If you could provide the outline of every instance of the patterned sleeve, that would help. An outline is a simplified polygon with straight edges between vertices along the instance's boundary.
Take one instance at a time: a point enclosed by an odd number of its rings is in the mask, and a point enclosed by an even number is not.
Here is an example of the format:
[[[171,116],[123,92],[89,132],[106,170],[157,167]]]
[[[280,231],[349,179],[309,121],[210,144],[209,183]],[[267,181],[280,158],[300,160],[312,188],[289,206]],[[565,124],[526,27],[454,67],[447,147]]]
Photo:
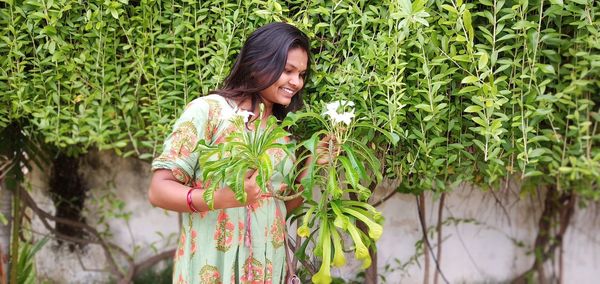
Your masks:
[[[153,160],[152,165],[152,170],[163,169],[167,169],[171,170],[175,178],[184,184],[191,185],[198,159],[198,154],[193,152],[197,144],[200,139],[206,139],[205,134],[211,131],[205,131],[209,124],[209,105],[203,98],[198,98],[188,104],[183,113],[175,123],[172,131],[165,140],[162,154]]]

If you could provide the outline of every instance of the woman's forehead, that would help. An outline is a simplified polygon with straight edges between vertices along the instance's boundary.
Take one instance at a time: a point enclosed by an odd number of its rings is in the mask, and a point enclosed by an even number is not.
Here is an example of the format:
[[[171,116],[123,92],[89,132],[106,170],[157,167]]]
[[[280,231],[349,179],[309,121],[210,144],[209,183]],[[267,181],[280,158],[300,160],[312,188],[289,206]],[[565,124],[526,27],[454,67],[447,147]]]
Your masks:
[[[308,58],[307,52],[301,48],[293,48],[288,51],[287,61],[286,64],[293,68],[301,70],[305,70],[307,68]]]

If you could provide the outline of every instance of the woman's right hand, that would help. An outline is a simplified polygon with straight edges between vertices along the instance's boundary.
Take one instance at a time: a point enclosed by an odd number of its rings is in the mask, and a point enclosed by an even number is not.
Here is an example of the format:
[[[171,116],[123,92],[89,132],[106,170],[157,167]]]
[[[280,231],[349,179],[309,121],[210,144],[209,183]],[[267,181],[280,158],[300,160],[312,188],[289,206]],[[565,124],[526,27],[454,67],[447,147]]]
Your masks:
[[[256,181],[256,178],[258,174],[258,170],[252,170],[247,173],[244,185],[244,188],[246,192],[247,196],[246,200],[246,204],[252,204],[254,203],[261,198],[262,192]]]
[[[329,163],[331,159],[335,159],[340,153],[340,146],[337,142],[334,136],[330,134],[324,137],[318,142],[316,151],[317,161],[317,165],[325,165]],[[333,144],[332,147],[330,147],[330,144]]]

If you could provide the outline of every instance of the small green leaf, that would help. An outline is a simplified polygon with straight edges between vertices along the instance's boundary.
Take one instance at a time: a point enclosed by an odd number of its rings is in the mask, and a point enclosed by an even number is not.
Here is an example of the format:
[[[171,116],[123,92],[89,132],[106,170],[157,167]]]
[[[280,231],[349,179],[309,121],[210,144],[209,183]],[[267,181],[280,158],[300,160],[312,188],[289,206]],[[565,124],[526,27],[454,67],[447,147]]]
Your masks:
[[[115,9],[109,9],[111,14],[113,18],[117,19],[119,18],[118,11]]]
[[[471,76],[468,76],[462,79],[461,83],[464,84],[468,84],[472,83],[477,82],[480,80],[475,76],[469,75]]]
[[[358,160],[355,154],[353,149],[347,145],[343,144],[342,147],[348,158],[348,159],[352,165],[352,168],[356,170],[356,172],[358,175],[360,180],[366,181],[368,178],[368,176],[363,164],[362,161]]]
[[[555,70],[553,66],[548,64],[538,64],[539,69],[544,73],[547,74],[555,74]]]
[[[474,38],[474,30],[472,26],[472,20],[470,11],[467,9],[465,9],[462,16],[464,25],[468,33],[469,41],[472,45]]]
[[[359,179],[359,175],[356,170],[352,167],[350,160],[346,157],[342,156],[339,156],[338,159],[342,164],[344,169],[345,175],[346,180],[355,188],[358,188]]]
[[[484,51],[480,56],[478,64],[478,67],[480,70],[487,66],[488,60],[489,58],[487,52]]]
[[[469,113],[476,112],[480,112],[482,109],[482,107],[475,105],[473,105],[468,107],[463,111]]]

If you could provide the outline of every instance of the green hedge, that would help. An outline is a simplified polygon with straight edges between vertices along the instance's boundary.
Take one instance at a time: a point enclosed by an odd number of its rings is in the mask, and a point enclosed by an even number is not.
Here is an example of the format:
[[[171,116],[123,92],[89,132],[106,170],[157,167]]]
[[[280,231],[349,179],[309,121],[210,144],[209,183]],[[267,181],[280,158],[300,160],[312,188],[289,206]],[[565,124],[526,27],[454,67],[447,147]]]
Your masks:
[[[320,100],[343,98],[355,101],[360,117],[394,133],[393,139],[365,132],[365,143],[379,150],[388,177],[403,177],[401,190],[415,192],[426,190],[444,191],[449,185],[464,182],[495,186],[507,175],[525,179],[525,185],[548,183],[575,190],[581,195],[597,199],[600,170],[598,95],[600,91],[600,3],[592,0],[511,1],[489,0],[466,2],[459,0],[413,1],[402,0],[370,1],[359,0],[271,1],[246,0],[230,1],[138,1],[4,0],[0,5],[0,101],[0,129],[12,123],[27,125],[26,132],[44,137],[46,142],[72,154],[81,153],[91,148],[112,149],[123,155],[148,159],[157,154],[172,123],[187,102],[208,92],[222,81],[247,35],[257,27],[269,22],[284,20],[297,25],[312,38],[315,71],[307,89],[308,107]],[[309,125],[298,133],[313,131]]]

